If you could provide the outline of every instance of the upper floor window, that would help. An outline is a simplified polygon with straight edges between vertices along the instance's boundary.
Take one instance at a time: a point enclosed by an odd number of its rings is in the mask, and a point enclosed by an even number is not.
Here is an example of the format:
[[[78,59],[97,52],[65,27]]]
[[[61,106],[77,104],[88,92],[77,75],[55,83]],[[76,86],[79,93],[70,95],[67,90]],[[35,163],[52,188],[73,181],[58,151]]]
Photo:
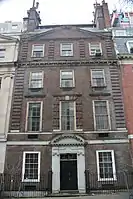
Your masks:
[[[132,41],[128,41],[127,44],[128,52],[132,54],[133,54],[133,39]]]
[[[74,130],[76,125],[75,106],[75,102],[71,101],[62,101],[60,104],[60,129],[63,130]]]
[[[32,151],[33,152],[27,151],[29,152],[24,152],[23,155],[23,161],[22,176],[22,181],[29,182],[39,182],[40,180],[40,152]]]
[[[71,43],[62,43],[60,46],[60,55],[63,56],[73,56],[73,44]]]
[[[94,87],[101,87],[105,86],[105,78],[104,69],[92,69],[91,72],[91,85]]]
[[[93,42],[95,43],[90,43],[89,45],[90,55],[93,56],[101,56],[102,52],[101,43],[97,42],[99,43],[95,42],[97,43]]]
[[[42,102],[28,102],[27,111],[27,115],[26,130],[29,131],[39,131],[41,130],[42,118]]]
[[[96,151],[97,165],[98,180],[101,181],[116,180],[116,171],[115,166],[114,151],[112,150],[99,150],[101,151]]]
[[[31,72],[30,74],[30,78],[29,87],[32,88],[42,88],[43,86],[43,72]]]
[[[43,57],[44,57],[44,51],[45,45],[43,44],[33,44],[32,47],[32,57],[38,57],[36,58]]]
[[[0,58],[5,58],[5,54],[6,50],[4,47],[0,47]]]
[[[100,100],[95,100],[97,101],[93,101],[93,105],[94,121],[94,126],[95,130],[106,130],[110,129],[110,123],[109,108],[108,101]]]
[[[65,88],[66,87],[74,87],[74,71],[72,70],[65,70],[67,71],[64,70],[62,71],[60,71],[60,86]]]
[[[126,36],[127,35],[126,30],[115,30],[115,36]]]
[[[12,29],[15,30],[18,28],[18,24],[12,24]]]

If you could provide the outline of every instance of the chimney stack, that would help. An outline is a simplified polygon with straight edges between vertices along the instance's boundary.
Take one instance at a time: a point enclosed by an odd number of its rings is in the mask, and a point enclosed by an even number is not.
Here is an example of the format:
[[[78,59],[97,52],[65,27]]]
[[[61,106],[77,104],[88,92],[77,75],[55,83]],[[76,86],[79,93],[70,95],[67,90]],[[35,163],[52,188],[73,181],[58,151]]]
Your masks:
[[[23,19],[24,29],[27,31],[33,31],[38,28],[40,23],[41,23],[40,14],[37,10],[39,5],[39,4],[37,1],[35,6],[35,0],[33,0],[33,4],[32,8],[29,8],[31,9],[27,11],[27,13],[28,17],[26,17]]]
[[[97,4],[99,3],[94,4],[95,11],[94,14],[95,12],[94,17],[94,21],[96,25],[97,28],[100,29],[110,28],[111,26],[111,21],[109,12],[108,5],[109,4],[105,3],[105,0],[103,0],[102,3],[103,4]]]

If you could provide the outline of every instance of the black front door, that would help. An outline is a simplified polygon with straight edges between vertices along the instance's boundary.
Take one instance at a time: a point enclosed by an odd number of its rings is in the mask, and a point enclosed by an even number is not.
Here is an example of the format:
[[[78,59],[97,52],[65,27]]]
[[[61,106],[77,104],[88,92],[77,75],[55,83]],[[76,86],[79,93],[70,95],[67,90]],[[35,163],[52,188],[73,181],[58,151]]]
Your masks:
[[[60,159],[60,190],[77,190],[78,186],[77,185],[77,155],[75,154],[61,154]]]

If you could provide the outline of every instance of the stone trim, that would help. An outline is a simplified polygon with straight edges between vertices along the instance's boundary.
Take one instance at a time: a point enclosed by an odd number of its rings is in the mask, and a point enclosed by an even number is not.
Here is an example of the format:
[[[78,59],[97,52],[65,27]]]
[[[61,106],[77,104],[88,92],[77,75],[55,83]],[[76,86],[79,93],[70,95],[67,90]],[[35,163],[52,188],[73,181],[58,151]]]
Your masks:
[[[20,61],[16,64],[19,66],[30,67],[39,66],[43,67],[41,66],[49,67],[50,65],[50,67],[54,66],[52,67],[57,66],[55,67],[64,65],[69,66],[76,65],[76,67],[78,66],[85,65],[83,66],[92,64],[96,65],[94,64],[99,64],[104,65],[102,64],[111,65],[115,65],[119,64],[116,62],[118,61],[114,59],[112,60],[103,60],[99,59],[101,60],[88,60],[84,61],[86,60],[82,61],[84,60],[80,61],[82,60],[75,61],[77,60],[65,61],[40,61],[36,62],[38,61],[30,61],[24,62],[26,61],[20,62]]]
[[[48,146],[46,145],[52,146],[82,146],[87,145],[108,144],[118,144],[129,143],[129,140],[127,139],[115,139],[113,140],[85,140],[85,142],[83,143],[76,144],[78,143],[72,144],[55,144],[51,145],[51,142],[49,141],[7,141],[7,142],[5,141],[3,142],[6,142],[7,146],[33,146],[33,145],[40,146]]]

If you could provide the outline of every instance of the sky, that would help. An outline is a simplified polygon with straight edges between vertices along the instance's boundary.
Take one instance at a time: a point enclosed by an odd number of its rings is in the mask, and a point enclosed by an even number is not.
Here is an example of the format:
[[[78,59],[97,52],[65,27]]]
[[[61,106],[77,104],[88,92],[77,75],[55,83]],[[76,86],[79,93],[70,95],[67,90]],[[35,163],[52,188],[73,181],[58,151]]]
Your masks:
[[[94,11],[93,7],[93,3],[95,3],[95,0],[38,0],[39,4],[40,15],[42,20],[42,24],[44,25],[61,24],[85,24],[89,23],[93,20],[93,16],[92,12]],[[32,6],[33,2],[33,0],[0,0],[0,22],[8,21],[12,21],[17,22],[22,21],[23,17],[27,17],[27,10]],[[107,1],[109,6],[110,12],[114,9],[117,8],[121,8],[123,7],[122,3],[120,6],[119,0],[105,0]],[[99,3],[103,0],[98,0]]]

